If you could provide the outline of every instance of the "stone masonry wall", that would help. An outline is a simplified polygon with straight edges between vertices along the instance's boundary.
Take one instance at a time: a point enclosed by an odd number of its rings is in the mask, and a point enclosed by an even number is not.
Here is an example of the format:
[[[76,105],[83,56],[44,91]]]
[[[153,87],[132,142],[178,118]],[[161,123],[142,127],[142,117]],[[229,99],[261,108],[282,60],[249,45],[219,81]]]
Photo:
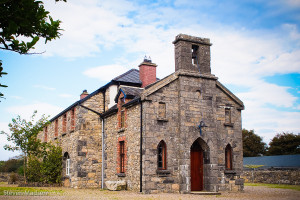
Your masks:
[[[76,188],[93,187],[100,187],[101,183],[101,128],[101,121],[98,115],[80,106],[75,106],[75,129],[71,129],[71,111],[66,111],[67,117],[66,132],[62,131],[62,127],[63,115],[58,118],[58,137],[55,136],[55,120],[50,124],[48,126],[48,132],[47,141],[62,147],[63,154],[68,153],[70,158],[70,175],[66,177],[66,168],[65,158],[63,161],[63,179],[64,185]],[[83,105],[99,112],[103,111],[103,93],[98,93],[83,103]],[[38,134],[38,138],[42,141],[44,141],[44,131]]]
[[[245,182],[250,183],[252,182],[257,183],[277,184],[279,184],[300,185],[300,169],[296,169],[298,170],[258,170],[251,172],[253,171],[244,171],[242,176],[245,180]]]
[[[178,79],[170,83],[149,96],[144,103],[143,117],[144,121],[143,128],[144,132],[143,141],[143,189],[146,193],[169,192],[190,192],[190,150],[194,141],[198,140],[204,150],[204,190],[208,191],[231,190],[243,190],[242,182],[239,178],[242,166],[242,146],[240,110],[235,109],[240,107],[227,95],[216,86],[216,78],[212,76],[204,76],[197,74],[189,74],[183,73]],[[167,170],[163,172],[156,171],[157,167],[157,146],[161,139],[165,141],[167,148]],[[231,144],[233,151],[233,169],[225,173],[225,148],[227,144]],[[223,105],[231,106],[232,114],[232,122],[228,127],[224,125],[225,121],[225,109]],[[166,103],[167,111],[166,119],[158,119],[158,106],[159,102]],[[202,128],[202,136],[198,127],[201,120],[205,122],[207,127]]]
[[[146,193],[171,192],[179,192],[179,181],[178,177],[179,173],[178,164],[178,157],[180,149],[178,147],[179,142],[178,117],[178,82],[174,81],[165,86],[149,96],[147,101],[143,102],[143,191]],[[163,140],[166,145],[166,166],[167,166],[166,170],[158,170],[157,157],[157,145]],[[166,118],[159,118],[159,102],[166,104]]]
[[[119,124],[119,119],[117,114],[113,114],[105,119],[105,140],[106,144],[105,151],[105,181],[110,181],[125,180],[127,183],[127,190],[139,191],[140,171],[140,108],[140,104],[127,108],[126,107],[125,118],[125,128],[120,128],[118,124]],[[125,173],[119,173],[119,169],[120,159],[118,149],[118,143],[123,140],[125,141]]]

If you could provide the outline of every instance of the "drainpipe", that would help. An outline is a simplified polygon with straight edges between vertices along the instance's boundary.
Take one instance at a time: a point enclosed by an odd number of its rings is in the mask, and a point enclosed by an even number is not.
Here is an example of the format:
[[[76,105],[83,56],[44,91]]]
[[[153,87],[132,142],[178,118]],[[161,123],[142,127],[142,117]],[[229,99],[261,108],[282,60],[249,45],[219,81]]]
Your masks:
[[[102,119],[102,159],[101,174],[101,189],[104,189],[104,118],[100,118]]]
[[[104,147],[105,149],[104,144],[104,136],[105,134],[104,129],[105,131],[104,127],[105,123],[104,122],[104,117],[100,118],[102,119],[102,138],[101,136],[102,140],[102,158],[101,173],[101,189],[104,189]],[[103,95],[103,114],[105,111],[105,94],[106,90],[104,90]]]
[[[143,110],[142,102],[140,99],[140,192],[142,192],[142,146],[143,136],[142,138],[143,126],[142,128],[143,122],[142,124],[143,120],[143,116],[142,118]]]

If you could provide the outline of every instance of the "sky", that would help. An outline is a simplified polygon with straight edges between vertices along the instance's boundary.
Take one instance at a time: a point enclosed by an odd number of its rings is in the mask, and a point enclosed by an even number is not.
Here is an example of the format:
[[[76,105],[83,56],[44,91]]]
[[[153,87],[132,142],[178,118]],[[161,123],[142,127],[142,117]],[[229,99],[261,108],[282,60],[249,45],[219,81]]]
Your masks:
[[[138,69],[138,65],[142,62],[145,55],[151,56],[153,62],[157,64],[157,78],[163,78],[175,71],[174,58],[174,47],[172,43],[177,35],[181,33],[199,37],[210,38],[211,44],[211,65],[212,71],[226,87],[244,102],[245,108],[242,112],[242,125],[244,129],[253,130],[268,144],[277,133],[287,132],[300,133],[300,0],[275,0],[271,1],[259,0],[229,0],[225,1],[215,0],[163,0],[159,1],[117,0],[70,0],[66,2],[45,1],[45,7],[51,14],[52,18],[61,20],[62,36],[58,39],[45,44],[43,40],[39,41],[32,53],[45,52],[37,55],[20,55],[16,53],[0,50],[0,56],[4,69],[9,74],[1,78],[1,84],[8,85],[8,88],[1,88],[1,92],[5,94],[5,99],[1,99],[0,106],[0,130],[8,132],[8,124],[18,115],[27,120],[36,109],[39,115],[44,114],[54,116],[77,100],[84,89],[91,93],[108,82],[113,78],[133,68]],[[0,135],[0,160],[6,160],[20,153],[3,150],[3,145],[8,143],[5,135]]]

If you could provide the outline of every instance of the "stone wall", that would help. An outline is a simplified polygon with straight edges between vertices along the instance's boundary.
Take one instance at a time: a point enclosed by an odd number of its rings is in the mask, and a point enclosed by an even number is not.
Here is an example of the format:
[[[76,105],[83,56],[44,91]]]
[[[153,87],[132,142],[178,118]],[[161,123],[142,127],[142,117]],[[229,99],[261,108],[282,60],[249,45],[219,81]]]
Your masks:
[[[126,108],[125,117],[125,128],[120,128],[118,124],[120,119],[116,113],[110,116],[105,119],[105,177],[105,181],[118,181],[125,180],[127,183],[127,190],[139,191],[140,185],[139,183],[140,179],[140,114],[140,105],[138,104],[131,107]],[[118,149],[118,144],[120,140],[125,141],[125,173],[119,173],[120,159]]]
[[[244,171],[242,176],[245,180],[245,182],[249,183],[253,182],[256,183],[260,183],[279,184],[300,185],[300,169],[295,169],[297,170],[262,170],[248,171]],[[253,177],[252,175],[253,172]]]
[[[146,193],[171,192],[179,192],[179,164],[178,162],[180,150],[179,145],[179,130],[178,126],[179,122],[178,97],[178,81],[175,80],[158,90],[147,98],[147,100],[143,102],[143,191]],[[157,145],[163,140],[166,145],[166,166],[167,166],[166,170],[158,170],[157,157]],[[159,103],[165,103],[166,107],[166,118],[159,118]]]
[[[47,142],[51,142],[53,144],[61,146],[63,154],[68,153],[70,160],[70,175],[66,176],[66,157],[63,161],[63,182],[66,187],[82,188],[89,187],[89,188],[101,186],[101,134],[102,127],[100,117],[96,114],[76,104],[75,109],[75,128],[71,129],[71,110],[67,111],[67,125],[66,131],[62,132],[62,125],[63,115],[57,118],[58,122],[58,135],[55,136],[55,120],[50,124],[48,126],[48,131]],[[101,93],[96,94],[82,103],[85,106],[99,112],[103,112],[103,94]],[[45,130],[44,132],[39,133],[38,138],[42,141],[44,141]]]

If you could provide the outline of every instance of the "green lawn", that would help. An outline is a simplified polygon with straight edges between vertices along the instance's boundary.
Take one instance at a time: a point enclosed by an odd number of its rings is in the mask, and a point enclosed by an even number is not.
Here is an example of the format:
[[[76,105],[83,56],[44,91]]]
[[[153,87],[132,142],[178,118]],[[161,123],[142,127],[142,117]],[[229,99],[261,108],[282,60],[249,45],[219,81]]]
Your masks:
[[[272,184],[256,183],[245,183],[245,186],[263,186],[271,188],[289,189],[300,191],[300,185],[292,185],[276,184]]]
[[[59,195],[63,193],[63,190],[59,189],[50,189],[30,187],[1,187],[0,185],[0,195],[7,195],[12,196],[16,195],[18,196],[33,195],[44,196],[56,194],[56,195],[59,194]]]

